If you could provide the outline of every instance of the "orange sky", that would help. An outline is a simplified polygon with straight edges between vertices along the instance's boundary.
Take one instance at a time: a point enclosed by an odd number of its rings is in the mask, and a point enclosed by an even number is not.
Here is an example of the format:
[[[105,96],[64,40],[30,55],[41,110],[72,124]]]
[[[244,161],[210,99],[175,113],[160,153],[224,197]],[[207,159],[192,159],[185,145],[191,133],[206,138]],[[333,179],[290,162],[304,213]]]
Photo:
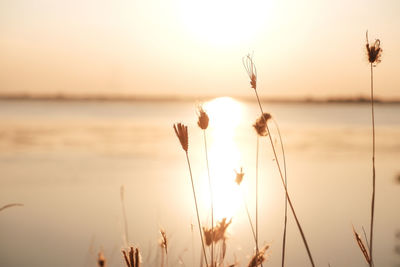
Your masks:
[[[81,1],[30,0],[0,1],[0,93],[71,93],[88,94],[109,93],[114,94],[199,96],[210,95],[248,96],[251,92],[240,58],[249,52],[254,52],[259,78],[259,89],[262,96],[280,96],[287,97],[310,96],[319,97],[369,95],[369,70],[364,50],[365,40],[365,30],[369,29],[371,39],[380,37],[383,50],[382,63],[375,69],[376,95],[386,98],[400,97],[400,77],[399,72],[400,52],[400,2],[396,0],[390,1],[313,1],[209,0],[200,1],[184,0],[109,1],[105,0]]]

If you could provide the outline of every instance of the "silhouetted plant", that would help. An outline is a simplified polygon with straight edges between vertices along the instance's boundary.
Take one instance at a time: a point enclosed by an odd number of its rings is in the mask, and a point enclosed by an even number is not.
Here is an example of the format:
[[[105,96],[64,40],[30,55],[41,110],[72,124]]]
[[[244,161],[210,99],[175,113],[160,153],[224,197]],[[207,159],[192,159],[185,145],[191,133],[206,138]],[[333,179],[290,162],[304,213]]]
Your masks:
[[[195,205],[197,217],[199,232],[201,240],[201,243],[206,264],[208,267],[208,262],[205,247],[200,220],[196,195],[191,167],[189,158],[188,153],[188,148],[189,144],[188,139],[188,133],[187,126],[184,125],[180,123],[178,123],[173,125],[174,130],[181,144],[182,148],[185,152],[186,157],[189,170],[192,188]]]
[[[279,161],[277,155],[274,143],[270,134],[269,128],[267,123],[266,128],[267,132],[273,152],[274,156],[282,183],[284,187],[286,196],[290,207],[293,214],[304,244],[312,266],[315,266],[307,241],[300,223],[298,219],[291,200],[286,186],[284,176],[281,169]],[[246,71],[250,79],[251,88],[253,88],[255,93],[262,117],[264,113],[258,94],[257,89],[257,71],[253,59],[251,55],[246,55],[242,60]]]
[[[248,265],[248,267],[256,267],[260,265],[266,260],[265,253],[269,247],[269,245],[265,245],[261,250],[256,252],[255,254],[251,259]]]
[[[253,125],[254,129],[255,129],[257,134],[256,145],[256,197],[256,224],[255,229],[256,245],[256,249],[257,253],[259,251],[258,242],[258,212],[258,194],[259,190],[258,185],[258,174],[259,154],[259,141],[260,137],[267,136],[266,125],[269,119],[271,119],[271,115],[268,113],[264,113],[263,115],[259,117]]]
[[[160,230],[161,238],[159,241],[159,243],[161,250],[161,267],[165,266],[164,265],[164,261],[166,263],[166,267],[168,267],[168,241],[167,237],[166,232],[165,230],[161,228]],[[164,256],[165,254],[165,258],[164,260]]]
[[[366,33],[366,48],[367,52],[368,60],[370,64],[370,83],[371,105],[372,129],[372,189],[371,212],[370,229],[369,252],[370,260],[369,265],[373,267],[373,233],[374,223],[375,201],[376,174],[375,167],[375,127],[374,104],[374,99],[373,76],[373,68],[377,66],[377,64],[381,62],[381,58],[382,50],[380,46],[380,40],[378,39],[375,40],[374,44],[370,45],[368,38],[368,30]]]
[[[371,260],[370,255],[367,250],[367,249],[362,240],[359,234],[355,231],[354,226],[353,228],[353,232],[355,236],[356,241],[362,253],[363,253],[364,257],[368,264],[371,264]]]
[[[123,256],[127,267],[139,267],[140,265],[140,253],[138,248],[136,248],[130,247],[130,249],[128,253],[124,250],[122,250]],[[129,256],[128,254],[129,252]]]
[[[252,232],[253,237],[255,242],[256,248],[256,252],[258,252],[258,242],[256,232],[254,228],[248,207],[245,196],[243,191],[241,189],[242,195],[243,203],[246,211],[249,222]],[[241,167],[240,172],[237,172],[235,169],[236,176],[235,181],[240,187],[240,185],[242,182],[244,177],[244,173],[242,168]]]
[[[211,232],[215,231],[214,230],[214,209],[213,204],[214,206],[213,195],[213,190],[210,172],[208,157],[208,150],[207,145],[206,130],[208,127],[209,122],[209,118],[207,114],[202,107],[203,106],[199,106],[198,109],[198,125],[203,131],[203,135],[205,151],[205,155],[206,163],[208,178],[210,194],[211,212]],[[211,264],[213,267],[214,263],[214,243],[211,243]]]

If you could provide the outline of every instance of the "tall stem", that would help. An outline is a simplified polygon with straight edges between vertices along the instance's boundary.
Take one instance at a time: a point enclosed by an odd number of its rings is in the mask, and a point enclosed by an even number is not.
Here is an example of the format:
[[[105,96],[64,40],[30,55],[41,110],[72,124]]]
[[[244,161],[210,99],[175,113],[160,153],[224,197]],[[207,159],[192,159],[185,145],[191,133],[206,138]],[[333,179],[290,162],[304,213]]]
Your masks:
[[[283,241],[282,246],[282,267],[284,267],[285,263],[286,240],[287,226],[287,197],[285,194],[285,206],[284,225]],[[273,121],[275,125],[278,132],[278,134],[281,146],[283,161],[284,167],[284,171],[285,183],[287,189],[287,175],[286,160],[284,147],[283,142],[281,135],[279,126],[276,120],[274,118]]]
[[[211,180],[209,165],[208,156],[207,142],[206,135],[206,130],[203,130],[204,143],[205,147],[205,153],[207,169],[208,174],[209,186],[211,202],[211,235],[213,238],[214,234],[214,218],[213,199],[213,192]],[[214,266],[214,242],[211,242],[211,263],[212,267]]]
[[[372,162],[372,188],[372,193],[371,212],[370,233],[370,244],[369,248],[370,260],[370,266],[372,267],[373,265],[373,232],[374,218],[375,196],[375,132],[374,111],[374,103],[373,82],[373,65],[371,62],[370,66],[371,78],[371,105],[372,127],[372,141],[373,145]]]
[[[201,240],[202,246],[202,248],[206,265],[207,266],[209,266],[208,263],[205,249],[203,237],[201,226],[199,213],[198,208],[196,195],[195,191],[194,184],[193,180],[191,167],[188,155],[188,153],[186,150],[186,157],[189,169],[190,174],[191,182],[193,193],[195,205],[197,217],[199,232]]]
[[[283,176],[282,172],[277,156],[275,148],[270,132],[268,125],[266,127],[268,135],[273,152],[276,164],[277,164],[278,169],[283,186],[284,187],[287,199],[293,215],[302,238],[310,260],[312,266],[314,267],[315,265],[307,242],[303,231],[295,211],[289,195],[288,192]],[[260,102],[258,94],[256,89],[254,89],[260,109],[261,113],[261,117],[264,113]]]
[[[259,153],[259,136],[257,133],[256,155],[256,227],[255,234],[256,250],[257,254],[259,253],[258,238],[258,171]],[[261,262],[261,267],[263,267],[263,265]]]

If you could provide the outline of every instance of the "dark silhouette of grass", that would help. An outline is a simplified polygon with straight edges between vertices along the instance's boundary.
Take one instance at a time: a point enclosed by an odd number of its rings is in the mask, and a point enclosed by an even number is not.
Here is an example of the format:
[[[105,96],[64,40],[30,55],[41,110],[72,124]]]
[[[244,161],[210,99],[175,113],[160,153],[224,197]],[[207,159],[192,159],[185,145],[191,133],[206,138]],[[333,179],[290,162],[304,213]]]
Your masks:
[[[277,155],[274,143],[271,136],[269,128],[267,123],[266,128],[267,132],[274,156],[274,157],[285,192],[288,202],[300,233],[308,255],[310,262],[313,267],[315,266],[313,258],[307,241],[303,230],[299,221],[287,189],[284,178],[279,161]],[[251,86],[254,90],[260,110],[262,117],[264,113],[258,94],[257,89],[257,73],[255,65],[251,56],[247,54],[247,56],[243,58],[243,64],[245,68],[250,79]]]
[[[282,267],[284,267],[285,263],[286,248],[286,244],[287,224],[287,208],[288,200],[286,194],[285,196],[285,205],[284,224],[284,229],[282,247]],[[281,146],[282,156],[284,168],[284,173],[286,189],[288,187],[287,182],[287,173],[286,160],[285,151],[281,134],[279,126],[276,120],[272,117],[272,121],[273,121],[277,130]]]
[[[140,265],[140,253],[138,248],[130,247],[130,249],[127,254],[126,250],[122,250],[122,253],[127,267],[139,267]],[[129,252],[129,256],[128,254]]]
[[[210,172],[208,156],[207,140],[206,135],[206,130],[208,127],[209,122],[209,118],[207,114],[201,106],[199,106],[198,109],[198,125],[203,132],[203,136],[205,151],[205,155],[206,163],[208,178],[210,194],[211,212],[211,233],[213,236],[214,228],[214,208],[213,191]],[[214,266],[214,242],[212,242],[211,245],[211,265]]]
[[[181,144],[182,148],[185,152],[187,162],[189,170],[192,188],[195,205],[197,217],[199,232],[201,240],[202,250],[203,248],[204,259],[206,263],[206,266],[208,266],[208,262],[205,248],[204,239],[203,241],[202,227],[200,222],[200,218],[199,214],[197,201],[195,189],[194,185],[192,172],[189,158],[188,153],[188,145],[189,147],[188,138],[188,133],[187,126],[184,125],[180,123],[176,123],[173,127],[178,138]]]
[[[373,45],[369,45],[368,34],[368,30],[366,33],[366,47],[368,58],[370,65],[370,83],[371,105],[372,131],[372,191],[371,210],[370,233],[369,248],[370,266],[373,267],[373,236],[374,224],[375,202],[376,181],[375,160],[375,125],[374,102],[374,98],[373,75],[373,69],[377,64],[381,62],[381,58],[382,50],[380,46],[380,40],[376,39]]]

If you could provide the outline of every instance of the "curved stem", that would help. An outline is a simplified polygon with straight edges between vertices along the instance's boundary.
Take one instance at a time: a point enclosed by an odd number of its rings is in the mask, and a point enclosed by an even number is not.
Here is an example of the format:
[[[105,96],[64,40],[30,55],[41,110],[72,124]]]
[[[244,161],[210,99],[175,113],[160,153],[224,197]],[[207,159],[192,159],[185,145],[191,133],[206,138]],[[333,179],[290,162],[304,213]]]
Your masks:
[[[203,130],[204,143],[205,147],[205,153],[207,169],[208,174],[209,186],[211,202],[211,235],[213,238],[214,234],[214,218],[213,199],[213,193],[211,181],[210,171],[209,167],[208,154],[207,143],[206,134],[206,130]],[[211,265],[214,266],[214,242],[211,242]]]
[[[286,240],[287,226],[287,197],[285,194],[285,207],[284,226],[283,240],[282,247],[282,267],[284,267],[285,263]],[[280,141],[282,154],[284,167],[284,171],[285,183],[287,189],[287,175],[286,160],[284,147],[283,142],[281,135],[279,126],[277,122],[273,117],[272,119],[278,132],[279,139]]]
[[[202,248],[206,265],[207,266],[209,266],[208,263],[205,249],[203,237],[201,226],[199,213],[198,208],[196,195],[194,185],[192,174],[191,167],[188,155],[188,153],[186,150],[186,157],[189,169],[190,174],[191,182],[193,193],[195,205],[197,217],[199,232],[201,240],[202,246]]]
[[[373,233],[374,217],[375,195],[375,131],[374,110],[374,103],[373,82],[373,65],[371,62],[370,66],[371,78],[371,105],[372,127],[372,143],[373,147],[372,160],[372,179],[372,191],[371,212],[370,233],[370,244],[369,248],[370,260],[370,266],[372,267],[373,265]]]
[[[273,142],[268,125],[266,127],[268,135],[273,152],[276,164],[277,164],[278,169],[283,186],[285,190],[286,196],[293,215],[300,233],[308,255],[312,266],[314,267],[315,265],[307,242],[302,228],[298,219],[292,203],[285,183],[280,165],[277,156],[275,147],[273,143]],[[254,90],[257,98],[261,113],[262,117],[264,113],[261,105],[257,91],[258,90]]]

